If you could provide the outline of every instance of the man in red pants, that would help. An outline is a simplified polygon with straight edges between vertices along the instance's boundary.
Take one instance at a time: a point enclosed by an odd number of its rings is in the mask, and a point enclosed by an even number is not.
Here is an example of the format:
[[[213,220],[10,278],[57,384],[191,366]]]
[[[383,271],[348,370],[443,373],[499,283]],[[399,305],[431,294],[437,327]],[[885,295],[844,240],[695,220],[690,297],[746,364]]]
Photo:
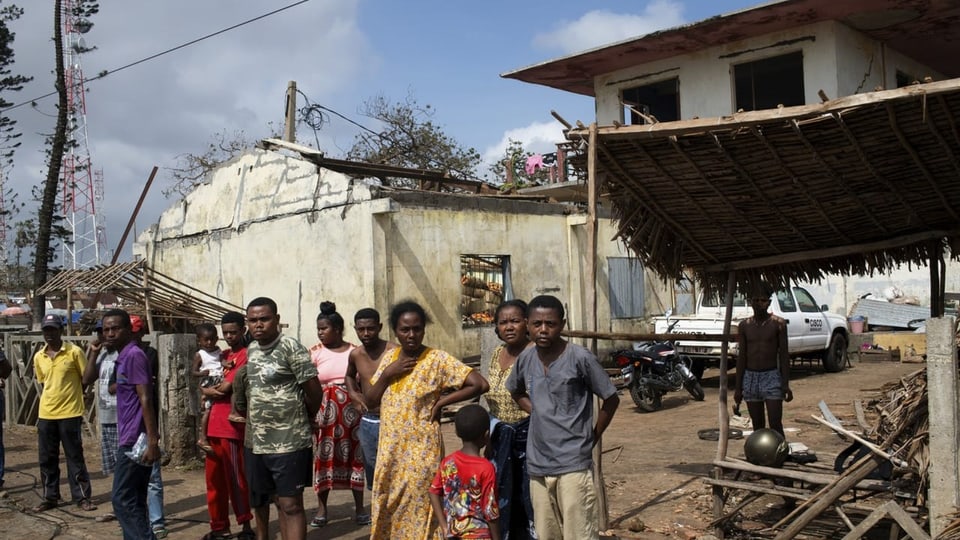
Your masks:
[[[247,359],[244,339],[244,315],[231,311],[223,316],[221,322],[223,336],[229,347],[222,352],[223,374],[224,382],[215,387],[203,389],[204,394],[212,400],[207,435],[213,453],[206,456],[205,465],[208,509],[211,531],[203,538],[210,540],[231,538],[229,515],[229,507],[231,502],[236,519],[242,530],[236,537],[242,540],[251,540],[255,537],[250,524],[252,519],[249,492],[244,471],[243,452],[244,424],[230,421],[232,384],[238,370],[246,364]]]

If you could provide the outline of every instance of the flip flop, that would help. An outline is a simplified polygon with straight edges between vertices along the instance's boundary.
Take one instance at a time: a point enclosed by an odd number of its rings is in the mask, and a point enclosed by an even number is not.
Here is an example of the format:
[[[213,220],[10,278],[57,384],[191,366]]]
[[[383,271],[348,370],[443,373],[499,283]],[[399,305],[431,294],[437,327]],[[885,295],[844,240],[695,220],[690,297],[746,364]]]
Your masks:
[[[32,508],[31,511],[33,513],[41,513],[53,509],[57,508],[58,504],[57,500],[46,499],[38,505]]]
[[[310,527],[317,528],[323,527],[327,525],[327,516],[317,515],[309,523]]]

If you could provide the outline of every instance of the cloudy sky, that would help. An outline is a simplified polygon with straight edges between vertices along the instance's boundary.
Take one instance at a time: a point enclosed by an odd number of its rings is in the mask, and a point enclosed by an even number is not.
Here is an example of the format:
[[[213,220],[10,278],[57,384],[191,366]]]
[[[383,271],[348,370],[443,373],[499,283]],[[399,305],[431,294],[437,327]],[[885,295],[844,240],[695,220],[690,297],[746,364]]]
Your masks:
[[[116,246],[152,166],[162,167],[136,223],[138,232],[153,224],[163,210],[175,202],[160,193],[171,182],[168,170],[182,153],[202,153],[215,133],[243,131],[250,140],[267,136],[282,123],[285,86],[292,79],[309,99],[376,130],[376,124],[357,113],[364,101],[379,94],[395,101],[409,96],[436,109],[435,121],[464,145],[476,148],[489,161],[501,154],[509,138],[521,140],[532,150],[547,151],[560,137],[559,126],[548,113],[553,108],[568,120],[593,120],[593,105],[590,99],[498,77],[500,73],[600,45],[751,6],[756,1],[734,0],[571,1],[487,2],[311,0],[288,10],[89,83],[87,98],[89,149],[95,169],[103,169],[105,197],[99,209],[106,222],[108,249]],[[165,0],[161,2],[103,0],[85,41],[98,49],[81,57],[84,74],[90,78],[292,3],[296,0]],[[24,139],[5,181],[24,201],[31,201],[30,190],[45,178],[44,136],[55,127],[56,98],[35,99],[53,90],[53,1],[21,0],[25,15],[11,25],[16,33],[14,72],[35,77],[23,91],[6,97],[9,102],[28,104],[5,113],[18,121]],[[358,128],[332,115],[317,135],[322,151],[340,157],[351,145]],[[301,143],[316,146],[313,130],[301,124],[297,136]],[[122,252],[121,261],[129,258],[130,240]]]

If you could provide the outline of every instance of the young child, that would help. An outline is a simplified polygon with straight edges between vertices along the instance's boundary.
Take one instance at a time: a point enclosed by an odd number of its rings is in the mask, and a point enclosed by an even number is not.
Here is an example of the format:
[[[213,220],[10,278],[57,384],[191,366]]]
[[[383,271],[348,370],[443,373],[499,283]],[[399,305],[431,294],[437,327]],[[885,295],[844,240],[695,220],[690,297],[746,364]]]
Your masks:
[[[196,328],[196,333],[199,349],[195,355],[192,367],[192,375],[199,378],[201,388],[215,388],[223,382],[222,352],[217,345],[218,335],[216,327],[209,323],[201,323]],[[199,397],[202,409],[200,434],[197,445],[208,454],[213,454],[213,448],[208,444],[207,433],[210,410],[212,401],[204,396],[202,390]]]
[[[459,409],[455,417],[456,434],[463,442],[462,449],[449,455],[442,460],[430,489],[430,497],[436,519],[445,539],[485,539],[500,540],[499,511],[496,489],[496,476],[493,464],[481,456],[480,450],[488,444],[490,419],[487,411],[478,405],[472,404]]]

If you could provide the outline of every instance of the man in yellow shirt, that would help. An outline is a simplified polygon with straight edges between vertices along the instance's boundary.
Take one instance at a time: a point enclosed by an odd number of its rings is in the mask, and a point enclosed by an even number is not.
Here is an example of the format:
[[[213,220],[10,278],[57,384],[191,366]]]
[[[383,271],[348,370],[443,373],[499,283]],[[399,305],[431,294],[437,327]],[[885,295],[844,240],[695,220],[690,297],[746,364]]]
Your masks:
[[[41,327],[46,346],[35,354],[33,360],[37,383],[41,383],[41,391],[38,418],[38,434],[39,464],[43,489],[43,501],[32,511],[41,512],[57,507],[60,499],[59,484],[60,479],[59,458],[59,449],[62,443],[67,464],[67,470],[72,499],[82,511],[93,511],[97,507],[90,501],[91,487],[88,472],[84,460],[81,437],[82,418],[84,411],[82,377],[87,361],[81,348],[71,343],[62,341],[62,323],[58,315],[48,314],[42,320]]]

